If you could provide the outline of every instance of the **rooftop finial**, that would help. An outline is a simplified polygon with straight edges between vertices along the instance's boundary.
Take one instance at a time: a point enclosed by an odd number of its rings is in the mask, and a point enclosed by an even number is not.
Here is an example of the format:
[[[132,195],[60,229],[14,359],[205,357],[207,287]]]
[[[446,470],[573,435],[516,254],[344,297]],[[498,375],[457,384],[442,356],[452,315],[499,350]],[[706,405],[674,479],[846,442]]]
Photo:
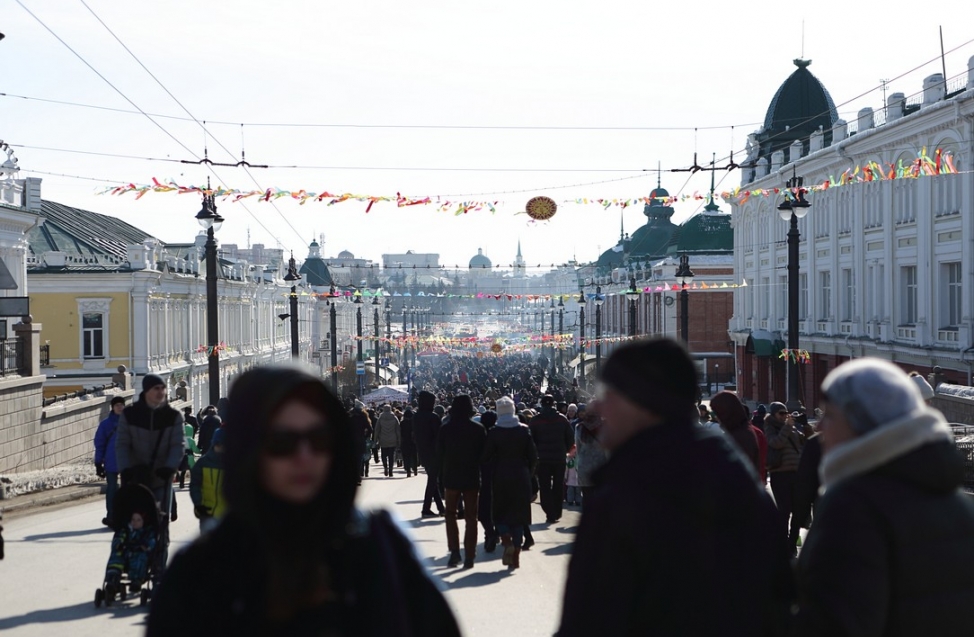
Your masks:
[[[704,208],[705,213],[714,214],[720,211],[714,200],[715,188],[715,160],[716,154],[714,153],[712,157],[711,168],[711,178],[710,199],[708,203]]]
[[[809,59],[797,58],[792,61],[798,69],[806,68],[813,62]]]
[[[658,170],[657,168],[658,176],[658,183],[657,188],[661,188],[661,163],[658,159]]]

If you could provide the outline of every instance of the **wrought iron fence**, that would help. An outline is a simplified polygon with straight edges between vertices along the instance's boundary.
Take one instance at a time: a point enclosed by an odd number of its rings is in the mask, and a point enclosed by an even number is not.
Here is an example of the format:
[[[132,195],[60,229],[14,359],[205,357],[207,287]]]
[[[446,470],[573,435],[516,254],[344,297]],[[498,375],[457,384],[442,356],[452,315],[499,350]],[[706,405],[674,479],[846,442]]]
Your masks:
[[[50,367],[50,344],[44,344],[39,347],[39,365],[42,367]]]
[[[957,446],[964,456],[964,489],[969,492],[974,492],[974,441],[966,441],[962,442],[957,442]]]
[[[12,375],[20,373],[22,366],[22,351],[20,339],[0,339],[0,376]]]

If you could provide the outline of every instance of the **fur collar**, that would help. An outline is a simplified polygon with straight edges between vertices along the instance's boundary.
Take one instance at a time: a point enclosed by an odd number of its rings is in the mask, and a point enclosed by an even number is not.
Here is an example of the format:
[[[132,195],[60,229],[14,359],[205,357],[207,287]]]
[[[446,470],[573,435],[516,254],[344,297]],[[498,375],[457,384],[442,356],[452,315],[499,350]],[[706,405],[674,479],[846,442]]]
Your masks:
[[[823,491],[846,479],[869,472],[926,444],[946,440],[953,440],[953,435],[942,414],[928,407],[923,407],[898,420],[880,427],[838,447],[824,456],[819,471]]]

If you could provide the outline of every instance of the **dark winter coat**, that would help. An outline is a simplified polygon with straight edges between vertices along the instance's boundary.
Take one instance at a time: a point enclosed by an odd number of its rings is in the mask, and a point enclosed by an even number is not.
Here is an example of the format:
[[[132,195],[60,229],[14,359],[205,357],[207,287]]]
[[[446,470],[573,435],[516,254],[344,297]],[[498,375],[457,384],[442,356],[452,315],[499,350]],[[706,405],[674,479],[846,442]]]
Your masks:
[[[222,421],[220,417],[212,413],[204,418],[200,426],[198,438],[198,444],[201,454],[208,453],[214,433],[222,426]]]
[[[139,400],[123,410],[116,433],[115,448],[118,471],[135,481],[152,489],[159,489],[166,485],[168,479],[162,475],[166,472],[170,480],[183,458],[185,446],[182,414],[165,403],[156,409],[150,409],[144,400],[144,395],[140,394]]]
[[[540,414],[531,419],[529,426],[531,434],[537,449],[539,461],[543,462],[564,463],[568,452],[574,443],[574,429],[566,418],[552,407],[542,408]]]
[[[420,462],[428,470],[434,470],[436,452],[436,442],[442,423],[440,417],[433,412],[432,408],[423,411],[421,404],[420,410],[415,413],[413,419],[413,436],[415,440]]]
[[[104,464],[106,473],[118,473],[119,469],[116,459],[115,444],[118,425],[120,417],[111,411],[106,418],[100,422],[96,431],[94,442],[95,449],[94,464]]]
[[[531,479],[537,463],[537,451],[528,427],[518,425],[514,427],[495,426],[488,432],[484,458],[485,464],[491,467],[492,481],[492,512],[494,524],[527,525],[531,523],[531,502],[532,492]]]
[[[818,493],[820,485],[819,470],[822,455],[821,438],[819,433],[809,438],[804,446],[798,466],[793,495],[792,520],[791,525],[795,529],[802,527],[807,528],[810,522],[813,508],[818,498]]]
[[[816,505],[815,518],[801,552],[798,565],[799,612],[796,618],[796,634],[802,637],[917,636],[957,637],[971,635],[970,609],[974,607],[974,499],[961,491],[965,466],[940,412],[926,409],[926,415],[882,427],[833,449],[823,458],[821,470],[824,492]]]
[[[384,637],[399,635],[456,635],[460,634],[450,609],[416,557],[412,547],[384,512],[364,517],[353,506],[363,451],[341,404],[320,381],[303,372],[288,368],[258,367],[239,376],[231,390],[225,456],[225,493],[229,511],[218,527],[175,556],[159,587],[153,593],[147,636],[212,637],[216,635],[374,635]],[[332,460],[327,482],[308,505],[291,505],[274,498],[260,487],[260,456],[268,419],[289,395],[298,391],[322,404],[331,431]]]
[[[641,431],[614,452],[605,466],[596,473],[596,488],[586,500],[568,572],[559,637],[602,635],[709,635],[752,637],[771,634],[786,622],[792,591],[785,538],[777,534],[776,511],[768,493],[757,484],[749,467],[725,436],[698,428],[689,420],[667,423]]]
[[[799,460],[804,441],[803,435],[799,433],[795,426],[778,422],[775,418],[770,415],[765,419],[764,429],[769,449],[777,450],[781,453],[782,463],[776,467],[768,466],[768,472],[772,473],[797,470]]]
[[[400,426],[401,442],[400,447],[404,454],[409,454],[416,453],[417,445],[415,440],[414,423],[415,414],[406,414],[401,421]]]
[[[440,468],[440,479],[444,489],[468,490],[480,488],[480,466],[486,442],[486,431],[482,425],[470,419],[451,416],[448,422],[441,427],[436,446],[437,463]]]

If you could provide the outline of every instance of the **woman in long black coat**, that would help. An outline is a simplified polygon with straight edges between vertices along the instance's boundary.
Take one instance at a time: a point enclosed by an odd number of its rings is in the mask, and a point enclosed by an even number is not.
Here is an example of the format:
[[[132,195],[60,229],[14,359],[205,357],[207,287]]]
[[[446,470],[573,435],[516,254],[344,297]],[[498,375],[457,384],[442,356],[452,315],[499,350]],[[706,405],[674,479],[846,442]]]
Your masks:
[[[521,425],[514,413],[515,407],[513,400],[505,396],[497,401],[496,406],[498,416],[496,424],[488,433],[484,460],[492,469],[493,521],[504,547],[503,564],[513,569],[518,568],[525,530],[531,522],[531,500],[532,496],[531,479],[537,463],[537,451],[529,429]]]
[[[364,449],[341,404],[318,378],[290,368],[258,367],[239,376],[231,387],[225,457],[224,493],[229,510],[218,526],[177,555],[153,594],[146,637],[175,635],[193,637],[288,635],[459,637],[459,629],[447,603],[415,555],[413,547],[387,513],[364,514],[354,506],[359,466]]]

